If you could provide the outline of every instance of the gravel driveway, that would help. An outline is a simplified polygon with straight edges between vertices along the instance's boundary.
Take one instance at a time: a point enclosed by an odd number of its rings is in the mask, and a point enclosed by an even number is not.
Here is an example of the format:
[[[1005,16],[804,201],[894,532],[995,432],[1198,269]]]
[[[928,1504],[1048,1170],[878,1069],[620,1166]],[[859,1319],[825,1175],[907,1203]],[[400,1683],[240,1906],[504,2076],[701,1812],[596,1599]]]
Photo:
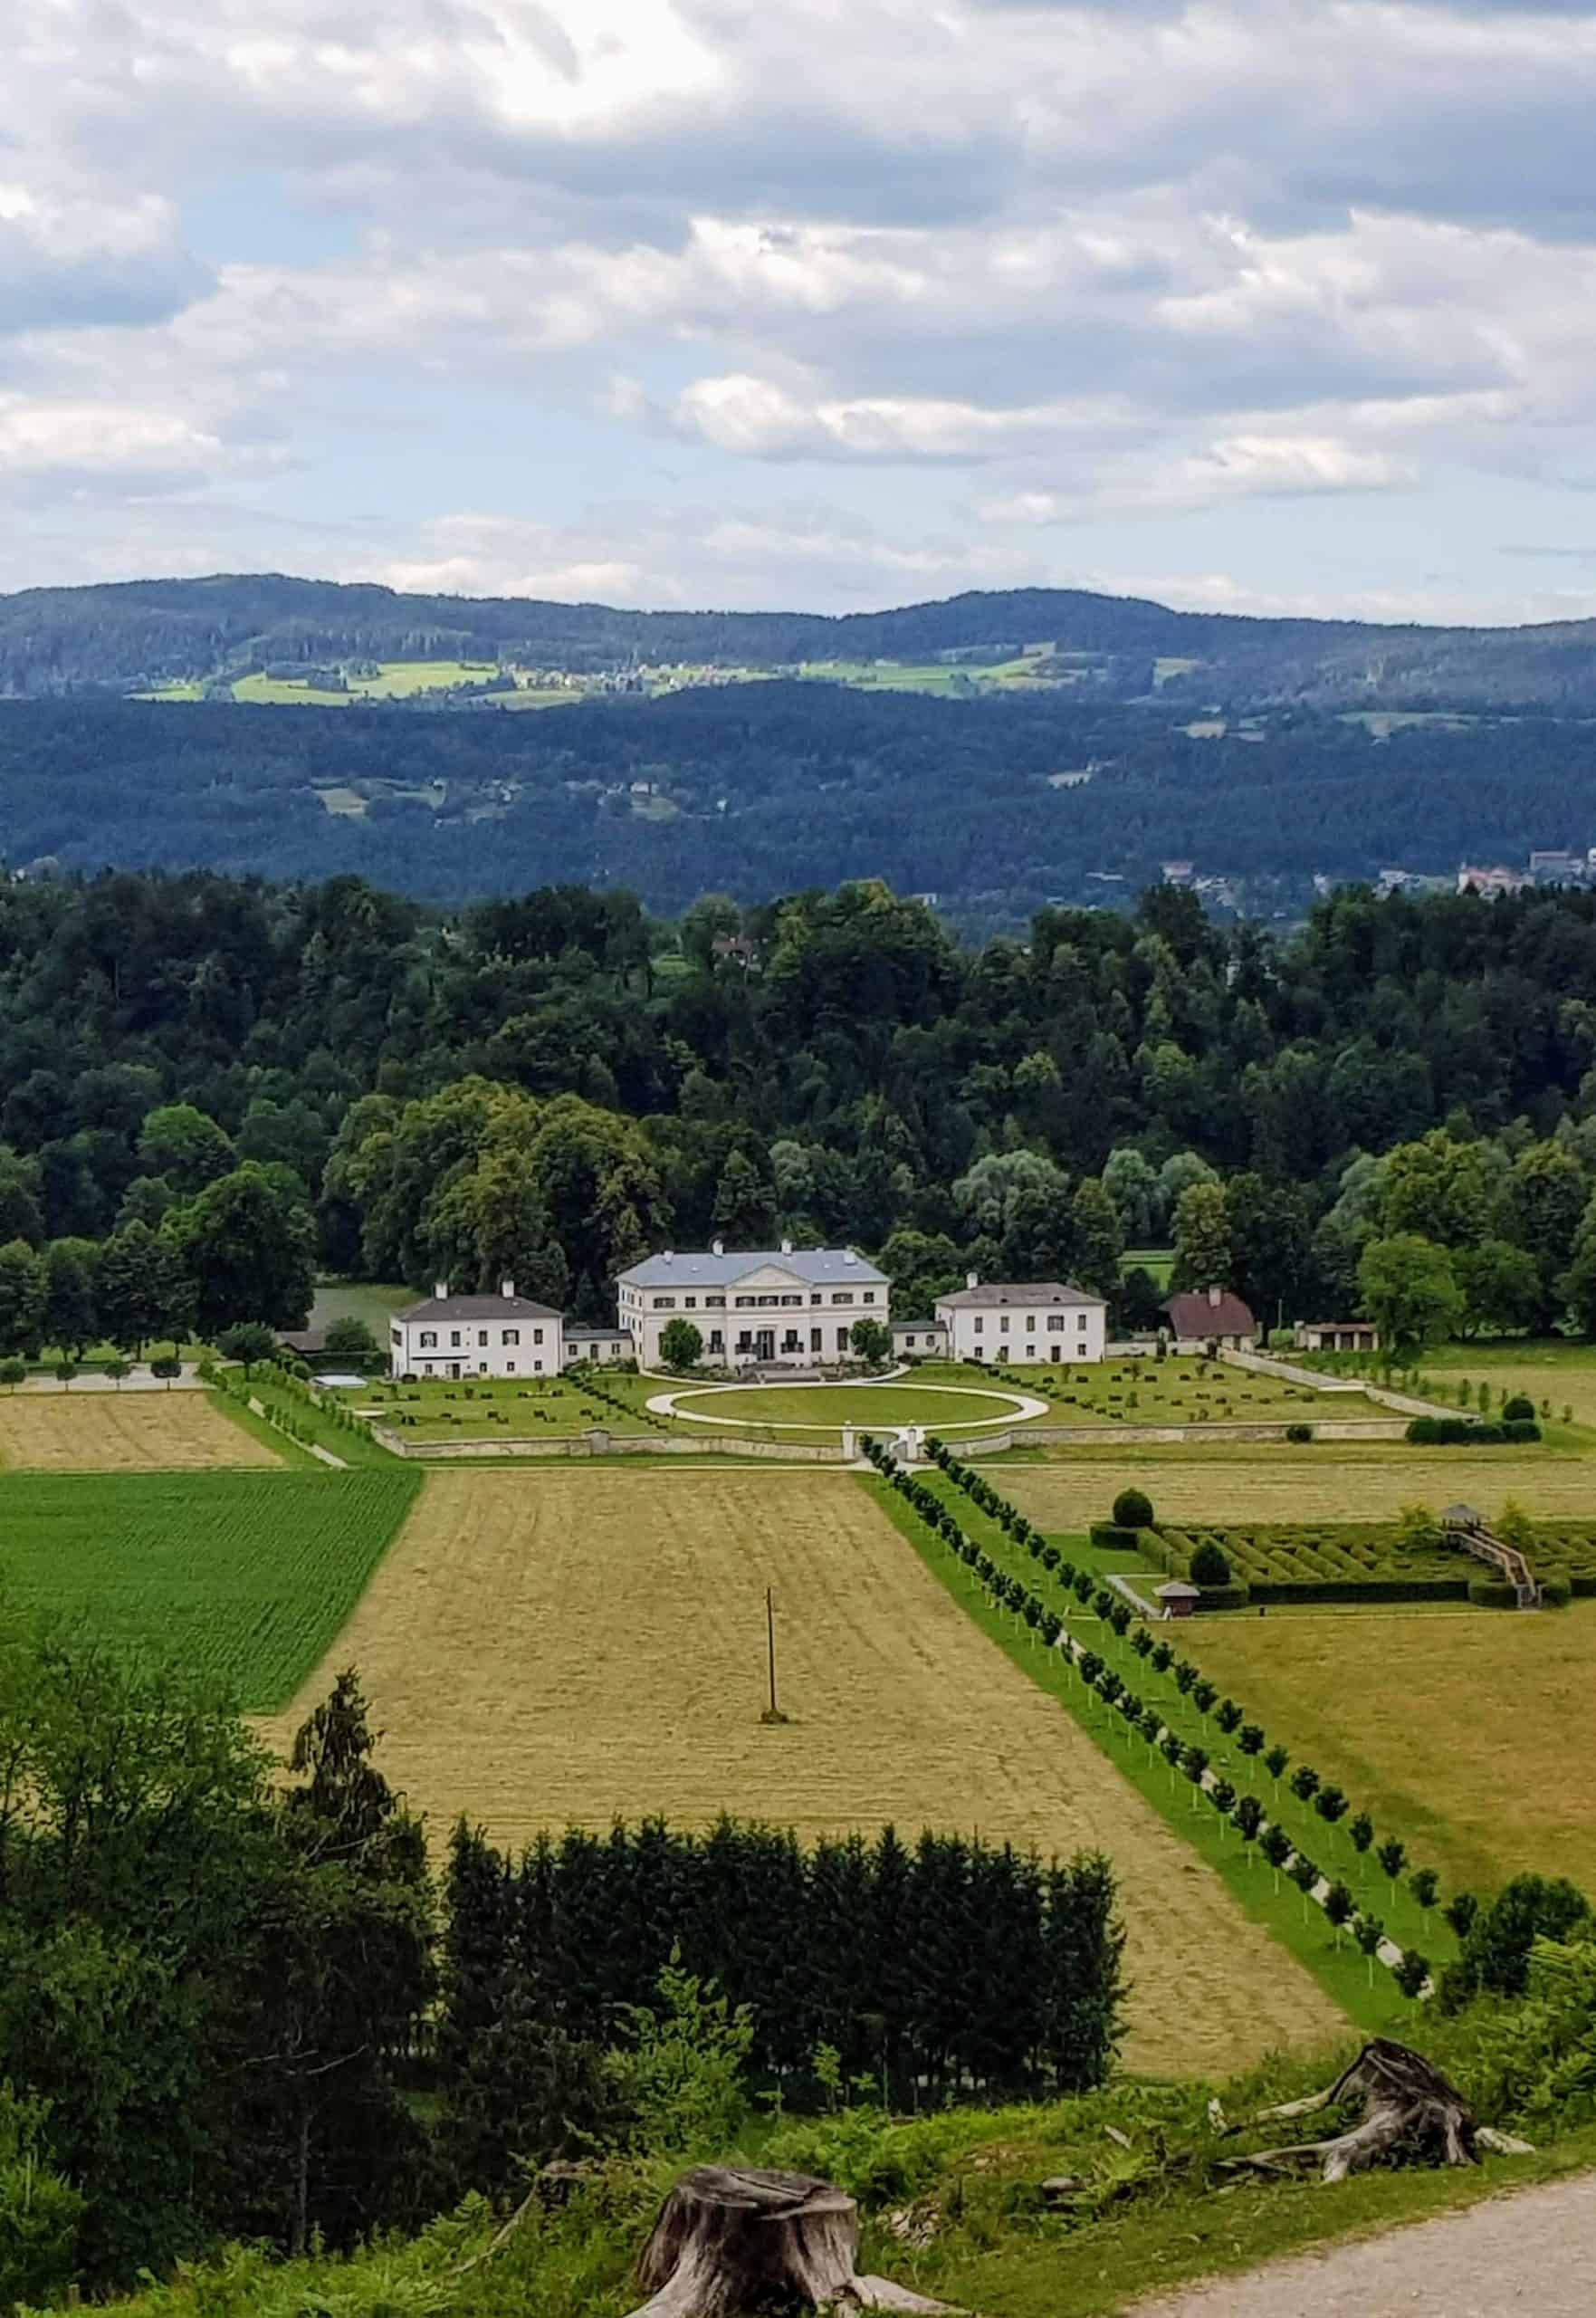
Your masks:
[[[1595,2174],[1491,2198],[1466,2212],[1441,2217],[1375,2238],[1292,2258],[1247,2275],[1136,2305],[1136,2318],[1591,2318],[1596,2312],[1596,2178]]]

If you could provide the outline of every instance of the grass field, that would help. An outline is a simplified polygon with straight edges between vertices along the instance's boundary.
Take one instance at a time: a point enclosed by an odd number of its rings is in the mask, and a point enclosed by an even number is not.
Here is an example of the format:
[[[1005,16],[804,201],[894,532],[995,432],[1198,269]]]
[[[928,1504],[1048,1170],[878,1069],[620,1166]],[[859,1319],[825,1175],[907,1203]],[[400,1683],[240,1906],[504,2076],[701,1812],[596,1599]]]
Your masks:
[[[1561,1612],[1460,1616],[1361,1614],[1353,1624],[1334,1615],[1196,1621],[1183,1638],[1209,1674],[1272,1727],[1295,1734],[1297,1753],[1403,1834],[1451,1888],[1490,1889],[1519,1869],[1567,1874],[1586,1889],[1596,1889],[1596,1791],[1586,1767],[1596,1760],[1596,1603],[1577,1603]]]
[[[282,1461],[271,1446],[233,1420],[224,1401],[194,1388],[164,1393],[142,1389],[132,1392],[24,1393],[0,1396],[0,1468],[54,1471],[147,1471],[275,1465]]]
[[[1019,1382],[1050,1402],[1049,1415],[1037,1422],[1049,1425],[1291,1422],[1378,1416],[1385,1413],[1361,1394],[1339,1392],[1332,1395],[1227,1365],[1193,1356],[1142,1356],[1068,1367],[1020,1363],[994,1365],[993,1381]]]
[[[691,1430],[702,1438],[709,1428],[672,1426],[668,1420],[651,1421],[644,1414],[645,1402],[666,1388],[659,1379],[607,1372],[601,1379],[606,1397],[598,1397],[569,1376],[521,1379],[466,1378],[455,1383],[432,1380],[396,1388],[377,1380],[335,1394],[352,1407],[380,1411],[380,1421],[426,1440],[570,1436],[599,1424],[622,1432]]]
[[[118,1647],[138,1648],[226,1684],[244,1707],[263,1711],[280,1708],[329,1648],[416,1492],[420,1476],[397,1466],[383,1473],[221,1473],[23,1476],[0,1481],[0,1589],[22,1608],[83,1625]]]
[[[976,1391],[953,1386],[926,1388],[917,1378],[883,1384],[845,1384],[808,1387],[740,1386],[731,1390],[684,1391],[678,1399],[678,1410],[693,1410],[698,1416],[760,1427],[771,1425],[835,1432],[846,1423],[858,1426],[917,1425],[948,1431],[971,1423],[995,1424],[1016,1413],[1010,1391],[994,1383]],[[651,1389],[656,1394],[663,1388],[656,1380]]]
[[[350,1317],[364,1320],[380,1344],[386,1344],[391,1313],[416,1300],[416,1291],[403,1284],[322,1280],[316,1288],[311,1317],[312,1327],[323,1328],[337,1318]]]
[[[1512,1497],[1535,1516],[1588,1516],[1596,1492],[1590,1466],[1579,1459],[1533,1448],[1439,1451],[1398,1444],[1266,1442],[1204,1447],[1134,1446],[1114,1458],[1084,1449],[1031,1463],[1016,1459],[993,1469],[993,1477],[1020,1510],[1052,1534],[1082,1533],[1091,1521],[1105,1519],[1114,1494],[1132,1482],[1148,1490],[1159,1517],[1179,1523],[1387,1521],[1415,1502],[1435,1510],[1461,1498],[1494,1518]]]
[[[1571,1407],[1575,1423],[1596,1428],[1596,1346],[1538,1341],[1448,1346],[1424,1355],[1424,1372],[1450,1401],[1465,1378],[1477,1387],[1482,1381],[1489,1383],[1498,1405],[1504,1395],[1524,1393],[1539,1406],[1550,1402],[1554,1422],[1561,1419],[1563,1407]]]
[[[1122,1875],[1134,1978],[1132,2054],[1139,2064],[1197,2072],[1282,2044],[1322,2040],[1342,2024],[1310,1977],[1246,1918],[1219,1882],[1111,1770],[1082,1731],[976,1629],[850,1476],[741,1473],[544,1472],[436,1473],[353,1616],[274,1734],[281,1739],[339,1665],[358,1665],[385,1736],[378,1758],[441,1837],[463,1810],[510,1844],[574,1821],[601,1829],[616,1815],[657,1811],[682,1824],[704,1824],[723,1809],[820,1831],[951,1824],[1058,1853],[1101,1844]],[[779,1693],[791,1724],[765,1728],[765,1585],[777,1586]]]

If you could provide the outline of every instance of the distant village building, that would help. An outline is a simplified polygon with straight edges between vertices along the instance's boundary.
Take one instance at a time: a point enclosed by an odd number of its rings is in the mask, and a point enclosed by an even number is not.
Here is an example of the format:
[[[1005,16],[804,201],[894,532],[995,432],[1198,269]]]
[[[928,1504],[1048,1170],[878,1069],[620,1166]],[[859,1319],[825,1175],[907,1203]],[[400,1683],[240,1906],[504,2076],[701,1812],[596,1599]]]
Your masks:
[[[717,1240],[707,1252],[664,1251],[627,1269],[617,1279],[618,1319],[640,1367],[663,1365],[660,1346],[664,1328],[678,1317],[691,1321],[702,1336],[704,1363],[730,1367],[833,1365],[851,1357],[851,1327],[866,1317],[890,1326],[890,1284],[885,1275],[852,1249],[795,1250],[789,1240],[774,1250],[729,1250]]]
[[[936,1298],[935,1316],[947,1332],[951,1357],[958,1361],[1085,1363],[1101,1362],[1104,1353],[1107,1307],[1104,1299],[1066,1282],[984,1283],[971,1271],[964,1289]]]
[[[1191,882],[1195,874],[1195,865],[1193,861],[1178,859],[1165,861],[1161,864],[1161,873],[1164,882],[1176,885],[1184,885]]]
[[[1555,883],[1583,879],[1586,868],[1586,857],[1565,848],[1552,849],[1531,849],[1528,859],[1529,875],[1535,882]]]
[[[1461,895],[1472,888],[1486,897],[1495,898],[1502,895],[1515,895],[1523,889],[1528,881],[1526,875],[1500,865],[1487,867],[1465,864],[1458,868],[1456,890]]]
[[[1379,1330],[1373,1323],[1364,1320],[1300,1322],[1295,1327],[1294,1341],[1296,1348],[1305,1351],[1325,1351],[1371,1352],[1379,1348]]]
[[[1199,1354],[1211,1344],[1231,1350],[1255,1350],[1260,1334],[1258,1324],[1249,1307],[1232,1291],[1214,1286],[1202,1292],[1190,1291],[1173,1295],[1161,1305],[1177,1351]]]

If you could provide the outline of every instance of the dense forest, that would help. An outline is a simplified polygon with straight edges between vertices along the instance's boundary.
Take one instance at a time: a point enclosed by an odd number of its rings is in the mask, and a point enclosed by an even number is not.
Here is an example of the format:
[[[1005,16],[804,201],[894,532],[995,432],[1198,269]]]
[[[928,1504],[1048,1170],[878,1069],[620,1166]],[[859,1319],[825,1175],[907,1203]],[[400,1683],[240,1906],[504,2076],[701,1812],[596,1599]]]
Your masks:
[[[0,1623],[0,2294],[30,2306],[120,2286],[232,2237],[301,2252],[420,2221],[463,2197],[521,2193],[520,2158],[670,2145],[684,2074],[669,2061],[684,2042],[695,2057],[683,2088],[774,2089],[788,2109],[823,2105],[831,2063],[868,2072],[883,2095],[923,2102],[1085,2091],[1103,2082],[1120,2036],[1121,1948],[1113,1873],[1102,1859],[1052,1863],[931,1833],[802,1845],[788,1832],[724,1822],[698,1838],[651,1823],[598,1839],[574,1830],[511,1862],[461,1826],[435,1883],[423,1829],[376,1769],[364,1699],[347,1674],[297,1734],[286,1788],[229,1704],[177,1671],[130,1667],[90,1643]]]
[[[1052,642],[1060,654],[1085,654],[1109,661],[1111,685],[1130,694],[1146,689],[1154,659],[1197,662],[1190,675],[1171,672],[1176,689],[1233,702],[1315,700],[1345,704],[1483,701],[1588,707],[1596,698],[1591,622],[1515,629],[1430,628],[1178,612],[1150,601],[1060,589],[976,592],[885,611],[832,617],[803,613],[647,612],[528,599],[402,595],[379,585],[339,585],[274,575],[220,576],[31,590],[0,599],[0,693],[21,695],[136,689],[147,685],[293,661],[319,665],[350,658],[497,658],[581,670],[610,670],[636,661],[769,668],[808,659],[918,659],[946,652]]]
[[[796,887],[880,874],[900,890],[936,894],[958,924],[977,931],[1018,926],[1046,902],[1128,899],[1171,857],[1242,881],[1252,915],[1298,914],[1314,878],[1369,879],[1389,864],[1448,875],[1461,858],[1522,862],[1530,846],[1584,848],[1596,828],[1596,756],[1588,725],[1543,715],[1409,723],[1381,738],[1362,721],[1296,709],[1214,732],[1167,707],[1041,694],[965,701],[778,680],[514,714],[112,703],[0,704],[0,856],[14,867],[212,868],[232,875],[321,879],[348,871],[426,899],[452,902],[563,881],[627,887],[666,914],[714,889],[752,903]]]
[[[962,948],[926,908],[870,881],[749,909],[706,898],[673,927],[650,921],[631,895],[551,887],[444,918],[350,878],[307,888],[125,875],[0,888],[0,1351],[169,1335],[173,1310],[212,1332],[243,1318],[293,1325],[308,1305],[314,1266],[378,1279],[490,1284],[506,1275],[588,1319],[610,1317],[613,1274],[653,1247],[729,1239],[852,1241],[879,1254],[906,1316],[975,1266],[991,1277],[1075,1277],[1112,1296],[1123,1326],[1157,1317],[1145,1272],[1121,1277],[1123,1250],[1172,1242],[1190,1284],[1232,1283],[1272,1322],[1374,1298],[1370,1251],[1399,1241],[1395,1290],[1415,1307],[1414,1262],[1433,1258],[1416,1337],[1454,1327],[1596,1325],[1596,895],[1331,898],[1285,943],[1249,925],[1216,929],[1187,892],[1150,888],[1133,914],[1043,909],[1026,939]]]

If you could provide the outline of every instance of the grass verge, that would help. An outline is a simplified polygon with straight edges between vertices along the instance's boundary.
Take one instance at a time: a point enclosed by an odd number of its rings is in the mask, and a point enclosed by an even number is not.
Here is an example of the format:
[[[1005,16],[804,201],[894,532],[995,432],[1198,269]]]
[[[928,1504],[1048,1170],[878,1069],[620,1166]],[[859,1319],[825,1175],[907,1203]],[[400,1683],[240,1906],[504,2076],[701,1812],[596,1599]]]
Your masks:
[[[1126,1727],[1123,1717],[1089,1691],[1074,1672],[1015,1618],[994,1608],[973,1575],[950,1553],[935,1547],[913,1512],[886,1484],[872,1476],[861,1480],[942,1585],[972,1619],[1039,1686],[1056,1698],[1128,1783],[1214,1871],[1244,1911],[1310,1972],[1324,1992],[1349,2017],[1369,2032],[1402,2034],[1415,2009],[1382,1968],[1367,1964],[1344,1932],[1338,1940],[1323,1911],[1270,1868],[1190,1785]],[[1187,1705],[1172,1684],[1149,1674],[1140,1660],[1098,1620],[1083,1621],[1077,1609],[1070,1623],[1078,1635],[1089,1624],[1091,1646],[1123,1673],[1127,1684],[1156,1701],[1170,1727],[1208,1747],[1219,1767],[1221,1743],[1212,1725],[1191,1710],[1190,1732],[1180,1712]],[[948,1489],[962,1527],[997,1560],[994,1540],[1001,1537],[959,1492]],[[1386,1918],[1392,1938],[1419,1945],[1416,1928],[1407,1927],[1400,1903],[1386,1911],[1383,1883],[1371,1901]],[[1319,1827],[1318,1841],[1305,1828],[1301,1844],[1323,1867],[1332,1868],[1330,1830]],[[1450,1936],[1432,1923],[1428,1954],[1451,1949]],[[1297,1837],[1282,1793],[1278,1815],[1288,1834]],[[1276,1816],[1266,1776],[1258,1789],[1271,1817]]]

